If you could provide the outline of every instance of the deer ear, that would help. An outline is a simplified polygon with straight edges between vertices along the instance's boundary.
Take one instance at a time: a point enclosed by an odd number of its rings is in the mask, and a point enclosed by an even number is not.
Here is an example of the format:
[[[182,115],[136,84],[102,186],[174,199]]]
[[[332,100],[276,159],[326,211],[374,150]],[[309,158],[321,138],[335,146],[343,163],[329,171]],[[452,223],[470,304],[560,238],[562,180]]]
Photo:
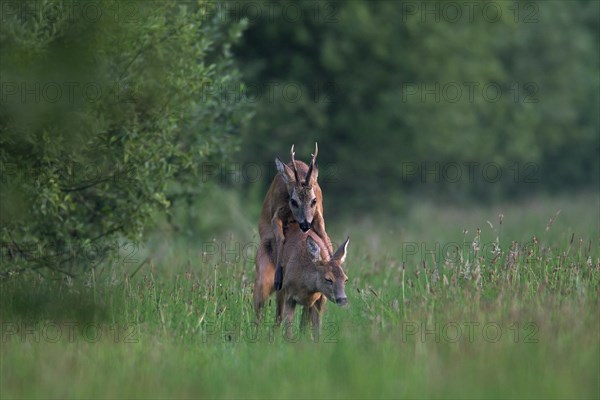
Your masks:
[[[318,244],[312,239],[310,235],[308,236],[307,237],[307,246],[309,254],[311,257],[312,261],[316,263],[317,262],[321,260],[321,250]]]
[[[347,248],[349,241],[349,237],[348,237],[337,250],[333,256],[332,258],[336,259],[340,261],[340,263],[344,263],[347,253]]]
[[[317,182],[318,176],[318,163],[315,161],[310,179],[310,183],[313,187]]]
[[[279,174],[281,175],[285,182],[287,184],[291,183],[295,181],[293,172],[290,167],[285,164],[277,157],[275,160],[276,166]]]

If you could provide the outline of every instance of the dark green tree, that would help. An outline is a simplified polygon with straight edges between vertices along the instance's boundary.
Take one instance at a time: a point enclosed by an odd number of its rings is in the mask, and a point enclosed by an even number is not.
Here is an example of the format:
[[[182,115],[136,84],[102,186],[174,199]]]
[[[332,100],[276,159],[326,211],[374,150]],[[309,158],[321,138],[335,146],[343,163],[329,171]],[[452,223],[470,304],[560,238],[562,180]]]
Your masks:
[[[257,112],[243,140],[251,161],[270,160],[274,153],[283,155],[292,142],[307,155],[315,139],[319,141],[321,166],[334,168],[325,196],[343,207],[372,206],[376,203],[394,205],[408,193],[457,200],[484,200],[529,193],[587,187],[599,180],[599,100],[599,2],[585,1],[516,2],[512,1],[463,3],[374,1],[326,2],[278,2],[274,12],[256,13],[238,49],[248,83],[263,90],[257,102]],[[297,87],[303,96],[294,100],[275,89],[272,97],[265,94],[269,88]],[[262,10],[269,10],[269,2],[263,4]]]
[[[247,105],[235,99],[225,98],[212,88],[225,84],[235,87],[243,85],[231,54],[231,46],[241,35],[244,24],[224,17],[213,2],[78,2],[3,2],[0,34],[2,95],[0,111],[0,169],[2,173],[0,207],[3,277],[15,271],[48,267],[73,274],[119,253],[116,237],[138,241],[153,212],[168,209],[175,201],[202,194],[201,168],[204,162],[224,162],[238,146],[239,128],[249,116]]]

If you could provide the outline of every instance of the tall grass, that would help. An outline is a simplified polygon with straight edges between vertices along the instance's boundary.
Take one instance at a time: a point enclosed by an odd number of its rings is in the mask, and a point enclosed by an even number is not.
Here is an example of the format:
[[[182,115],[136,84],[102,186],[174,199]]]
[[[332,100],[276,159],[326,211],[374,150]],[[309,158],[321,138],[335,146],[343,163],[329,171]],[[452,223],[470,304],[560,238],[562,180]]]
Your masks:
[[[269,305],[267,320],[255,326],[251,299],[254,270],[252,247],[257,238],[246,232],[217,238],[203,237],[195,242],[161,234],[140,247],[137,264],[114,264],[111,269],[97,270],[79,281],[49,281],[31,275],[1,283],[2,353],[0,387],[2,397],[145,397],[360,398],[364,397],[519,398],[598,398],[600,392],[599,302],[600,253],[598,193],[563,198],[538,198],[527,202],[483,208],[460,209],[423,203],[414,206],[407,218],[376,217],[327,224],[331,238],[339,242],[348,233],[351,238],[346,266],[350,307],[344,310],[328,303],[321,335],[314,339],[296,332],[291,338],[273,324],[274,304]]]

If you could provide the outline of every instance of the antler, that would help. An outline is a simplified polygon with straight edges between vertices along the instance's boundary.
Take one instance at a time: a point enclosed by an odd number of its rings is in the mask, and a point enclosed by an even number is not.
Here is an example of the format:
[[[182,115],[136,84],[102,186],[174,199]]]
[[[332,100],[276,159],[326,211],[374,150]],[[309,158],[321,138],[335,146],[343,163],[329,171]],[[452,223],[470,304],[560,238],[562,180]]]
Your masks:
[[[318,153],[318,146],[316,141],[315,144],[315,150],[314,154],[311,155],[312,157],[310,165],[306,175],[305,184],[306,185],[308,186],[310,182],[311,177],[315,165],[315,161]]]
[[[295,154],[294,149],[294,144],[292,144],[290,152],[291,161],[295,179],[296,182],[299,182],[299,179],[297,170],[294,157]]]

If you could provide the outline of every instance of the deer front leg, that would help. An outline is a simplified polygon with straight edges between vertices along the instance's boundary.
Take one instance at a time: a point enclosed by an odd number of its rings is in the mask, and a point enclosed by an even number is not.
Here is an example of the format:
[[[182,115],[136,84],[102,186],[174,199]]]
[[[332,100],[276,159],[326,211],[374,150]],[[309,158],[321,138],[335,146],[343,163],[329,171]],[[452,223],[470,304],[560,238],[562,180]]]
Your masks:
[[[284,240],[283,227],[283,223],[278,211],[273,217],[271,222],[274,235],[275,239],[274,260],[276,267],[274,282],[274,287],[276,291],[281,290],[283,282],[283,269],[281,265],[281,262],[283,254],[283,244]]]
[[[325,311],[326,297],[322,295],[320,299],[315,302],[310,308],[310,320],[312,327],[312,332],[313,340],[318,342],[319,340],[321,325],[321,320],[323,312]]]
[[[289,340],[293,338],[293,331],[292,327],[295,311],[296,303],[293,299],[289,298],[285,300],[284,308],[285,322],[285,338]]]
[[[333,255],[333,251],[332,244],[325,230],[325,225],[323,216],[321,212],[317,212],[314,216],[312,224],[312,229],[324,242],[327,245],[329,254],[331,256]]]
[[[276,293],[276,307],[275,320],[276,326],[280,325],[283,319],[284,315],[285,293],[286,292],[281,290]]]
[[[303,334],[305,331],[307,326],[309,326],[309,320],[311,316],[311,311],[312,307],[304,306],[302,312],[300,326],[300,330]]]

